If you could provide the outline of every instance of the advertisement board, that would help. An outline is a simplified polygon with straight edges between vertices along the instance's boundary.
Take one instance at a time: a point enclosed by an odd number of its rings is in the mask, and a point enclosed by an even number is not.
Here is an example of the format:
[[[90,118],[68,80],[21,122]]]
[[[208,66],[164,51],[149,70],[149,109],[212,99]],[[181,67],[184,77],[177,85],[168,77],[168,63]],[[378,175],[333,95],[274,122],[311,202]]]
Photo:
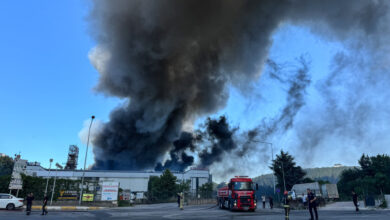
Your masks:
[[[123,190],[119,195],[119,200],[130,200],[130,194],[131,194],[130,190]]]
[[[60,197],[59,195],[58,200],[78,200],[78,192],[76,191],[69,191],[61,190],[60,193]]]
[[[104,201],[116,201],[118,196],[118,192],[119,184],[118,182],[103,182],[102,191],[101,200]]]
[[[83,194],[82,201],[86,201],[91,202],[94,200],[94,194]]]

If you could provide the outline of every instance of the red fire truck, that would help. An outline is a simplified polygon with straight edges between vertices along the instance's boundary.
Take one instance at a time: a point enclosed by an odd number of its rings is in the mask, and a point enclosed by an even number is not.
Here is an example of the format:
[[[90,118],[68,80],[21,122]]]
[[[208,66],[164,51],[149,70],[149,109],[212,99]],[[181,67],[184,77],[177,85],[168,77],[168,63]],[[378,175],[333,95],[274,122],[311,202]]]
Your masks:
[[[237,176],[231,179],[227,186],[220,188],[218,191],[217,200],[218,198],[218,204],[221,209],[227,208],[231,210],[244,210],[255,211],[257,205],[257,201],[255,193],[255,190],[258,190],[258,184],[254,185],[252,179],[245,176]]]

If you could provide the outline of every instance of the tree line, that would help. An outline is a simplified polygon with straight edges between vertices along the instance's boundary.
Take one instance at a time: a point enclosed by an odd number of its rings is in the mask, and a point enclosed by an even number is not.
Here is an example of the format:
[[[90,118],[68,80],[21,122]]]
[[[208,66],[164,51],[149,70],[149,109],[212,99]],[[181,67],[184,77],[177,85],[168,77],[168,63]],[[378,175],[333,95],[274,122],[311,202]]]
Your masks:
[[[206,183],[198,187],[198,191],[191,191],[190,188],[191,180],[178,180],[176,176],[174,176],[170,170],[166,168],[163,172],[161,176],[151,176],[148,183],[148,188],[147,197],[150,202],[158,202],[171,201],[176,199],[178,194],[182,192],[187,196],[191,196],[198,193],[200,198],[212,198],[213,188],[212,183]]]
[[[373,196],[378,195],[383,197],[384,194],[390,194],[390,156],[386,155],[369,156],[363,154],[358,162],[360,166],[355,168],[346,170],[342,172],[340,179],[338,183],[338,188],[341,198],[350,197],[352,190],[353,190],[359,195],[363,198],[367,196]]]
[[[361,166],[345,170],[341,173],[340,178],[337,184],[339,193],[341,199],[346,200],[350,200],[352,191],[355,191],[361,198],[365,198],[367,196],[384,196],[384,194],[390,194],[390,156],[386,155],[369,156],[363,154],[361,158],[357,161]],[[303,183],[308,183],[317,181],[320,184],[330,183],[328,181],[318,180],[314,180],[306,177],[306,172],[301,167],[296,165],[294,158],[287,152],[281,151],[280,153],[272,163],[270,167],[277,179],[277,187],[282,190],[286,189],[288,191],[292,189],[293,185]]]

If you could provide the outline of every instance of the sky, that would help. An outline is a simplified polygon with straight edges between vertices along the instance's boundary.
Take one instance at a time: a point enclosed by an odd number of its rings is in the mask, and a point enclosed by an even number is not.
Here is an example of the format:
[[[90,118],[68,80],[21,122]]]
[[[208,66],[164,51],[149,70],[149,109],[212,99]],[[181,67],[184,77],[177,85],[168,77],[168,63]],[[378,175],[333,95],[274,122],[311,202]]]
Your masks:
[[[49,158],[53,158],[55,163],[65,164],[69,145],[74,144],[80,146],[79,168],[82,168],[86,147],[85,141],[80,140],[79,133],[88,127],[91,114],[96,116],[95,130],[101,122],[108,121],[111,110],[122,104],[123,100],[97,92],[94,88],[98,83],[99,76],[87,56],[96,43],[90,36],[87,22],[90,5],[88,1],[69,0],[65,1],[22,1],[14,0],[12,1],[0,1],[0,26],[2,30],[0,37],[0,76],[0,152],[12,156],[17,153],[21,153],[22,157],[30,161],[37,161],[47,168],[49,164]],[[330,65],[335,54],[346,49],[341,43],[336,41],[327,41],[312,33],[309,29],[284,23],[273,35],[273,43],[268,57],[281,63],[294,63],[301,55],[310,61],[311,83],[305,95],[307,111],[321,105],[321,99],[318,93],[318,83],[325,79],[331,69]],[[232,124],[246,130],[253,128],[264,118],[276,115],[284,105],[286,89],[281,84],[270,78],[265,69],[258,81],[254,83],[254,89],[249,92],[242,91],[232,86],[229,89],[229,99],[225,108],[210,116],[216,117],[224,113]],[[360,153],[347,158],[337,157],[335,161],[321,156],[323,151],[314,152],[308,151],[300,154],[311,154],[316,160],[307,162],[306,157],[299,154],[294,155],[296,136],[290,132],[271,140],[275,153],[282,149],[290,151],[303,166],[331,166],[337,163],[348,165],[356,165]],[[261,158],[266,161],[256,168],[256,174],[268,173],[267,164],[271,156],[266,156]],[[93,154],[91,148],[88,155],[87,166],[93,164]],[[366,153],[388,153],[379,148],[374,148]],[[207,116],[197,119],[196,124],[201,124]]]
[[[80,140],[78,133],[82,129],[84,121],[89,119],[94,114],[98,120],[107,120],[109,113],[117,104],[119,99],[106,97],[93,91],[99,75],[89,62],[88,52],[95,45],[88,34],[86,19],[88,12],[88,2],[75,0],[65,1],[41,1],[0,1],[0,24],[2,31],[0,38],[0,59],[1,65],[0,98],[1,103],[0,114],[0,152],[13,156],[15,154],[20,152],[23,158],[40,162],[45,166],[49,166],[49,159],[53,158],[55,163],[66,163],[68,146],[74,143],[80,147],[80,154],[79,165],[83,163],[86,147]],[[93,162],[90,150],[88,165]]]

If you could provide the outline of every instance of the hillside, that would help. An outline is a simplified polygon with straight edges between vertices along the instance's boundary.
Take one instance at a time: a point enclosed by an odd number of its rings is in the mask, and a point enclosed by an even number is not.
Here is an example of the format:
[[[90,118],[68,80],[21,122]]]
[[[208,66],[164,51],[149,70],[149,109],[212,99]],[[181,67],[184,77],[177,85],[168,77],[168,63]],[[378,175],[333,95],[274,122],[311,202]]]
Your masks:
[[[341,174],[343,170],[354,168],[352,167],[343,166],[341,167],[330,167],[316,168],[312,168],[304,169],[307,173],[306,177],[308,177],[315,180],[327,180],[332,183],[337,183]],[[254,178],[254,181],[263,186],[273,186],[273,178],[272,174],[266,174]]]

